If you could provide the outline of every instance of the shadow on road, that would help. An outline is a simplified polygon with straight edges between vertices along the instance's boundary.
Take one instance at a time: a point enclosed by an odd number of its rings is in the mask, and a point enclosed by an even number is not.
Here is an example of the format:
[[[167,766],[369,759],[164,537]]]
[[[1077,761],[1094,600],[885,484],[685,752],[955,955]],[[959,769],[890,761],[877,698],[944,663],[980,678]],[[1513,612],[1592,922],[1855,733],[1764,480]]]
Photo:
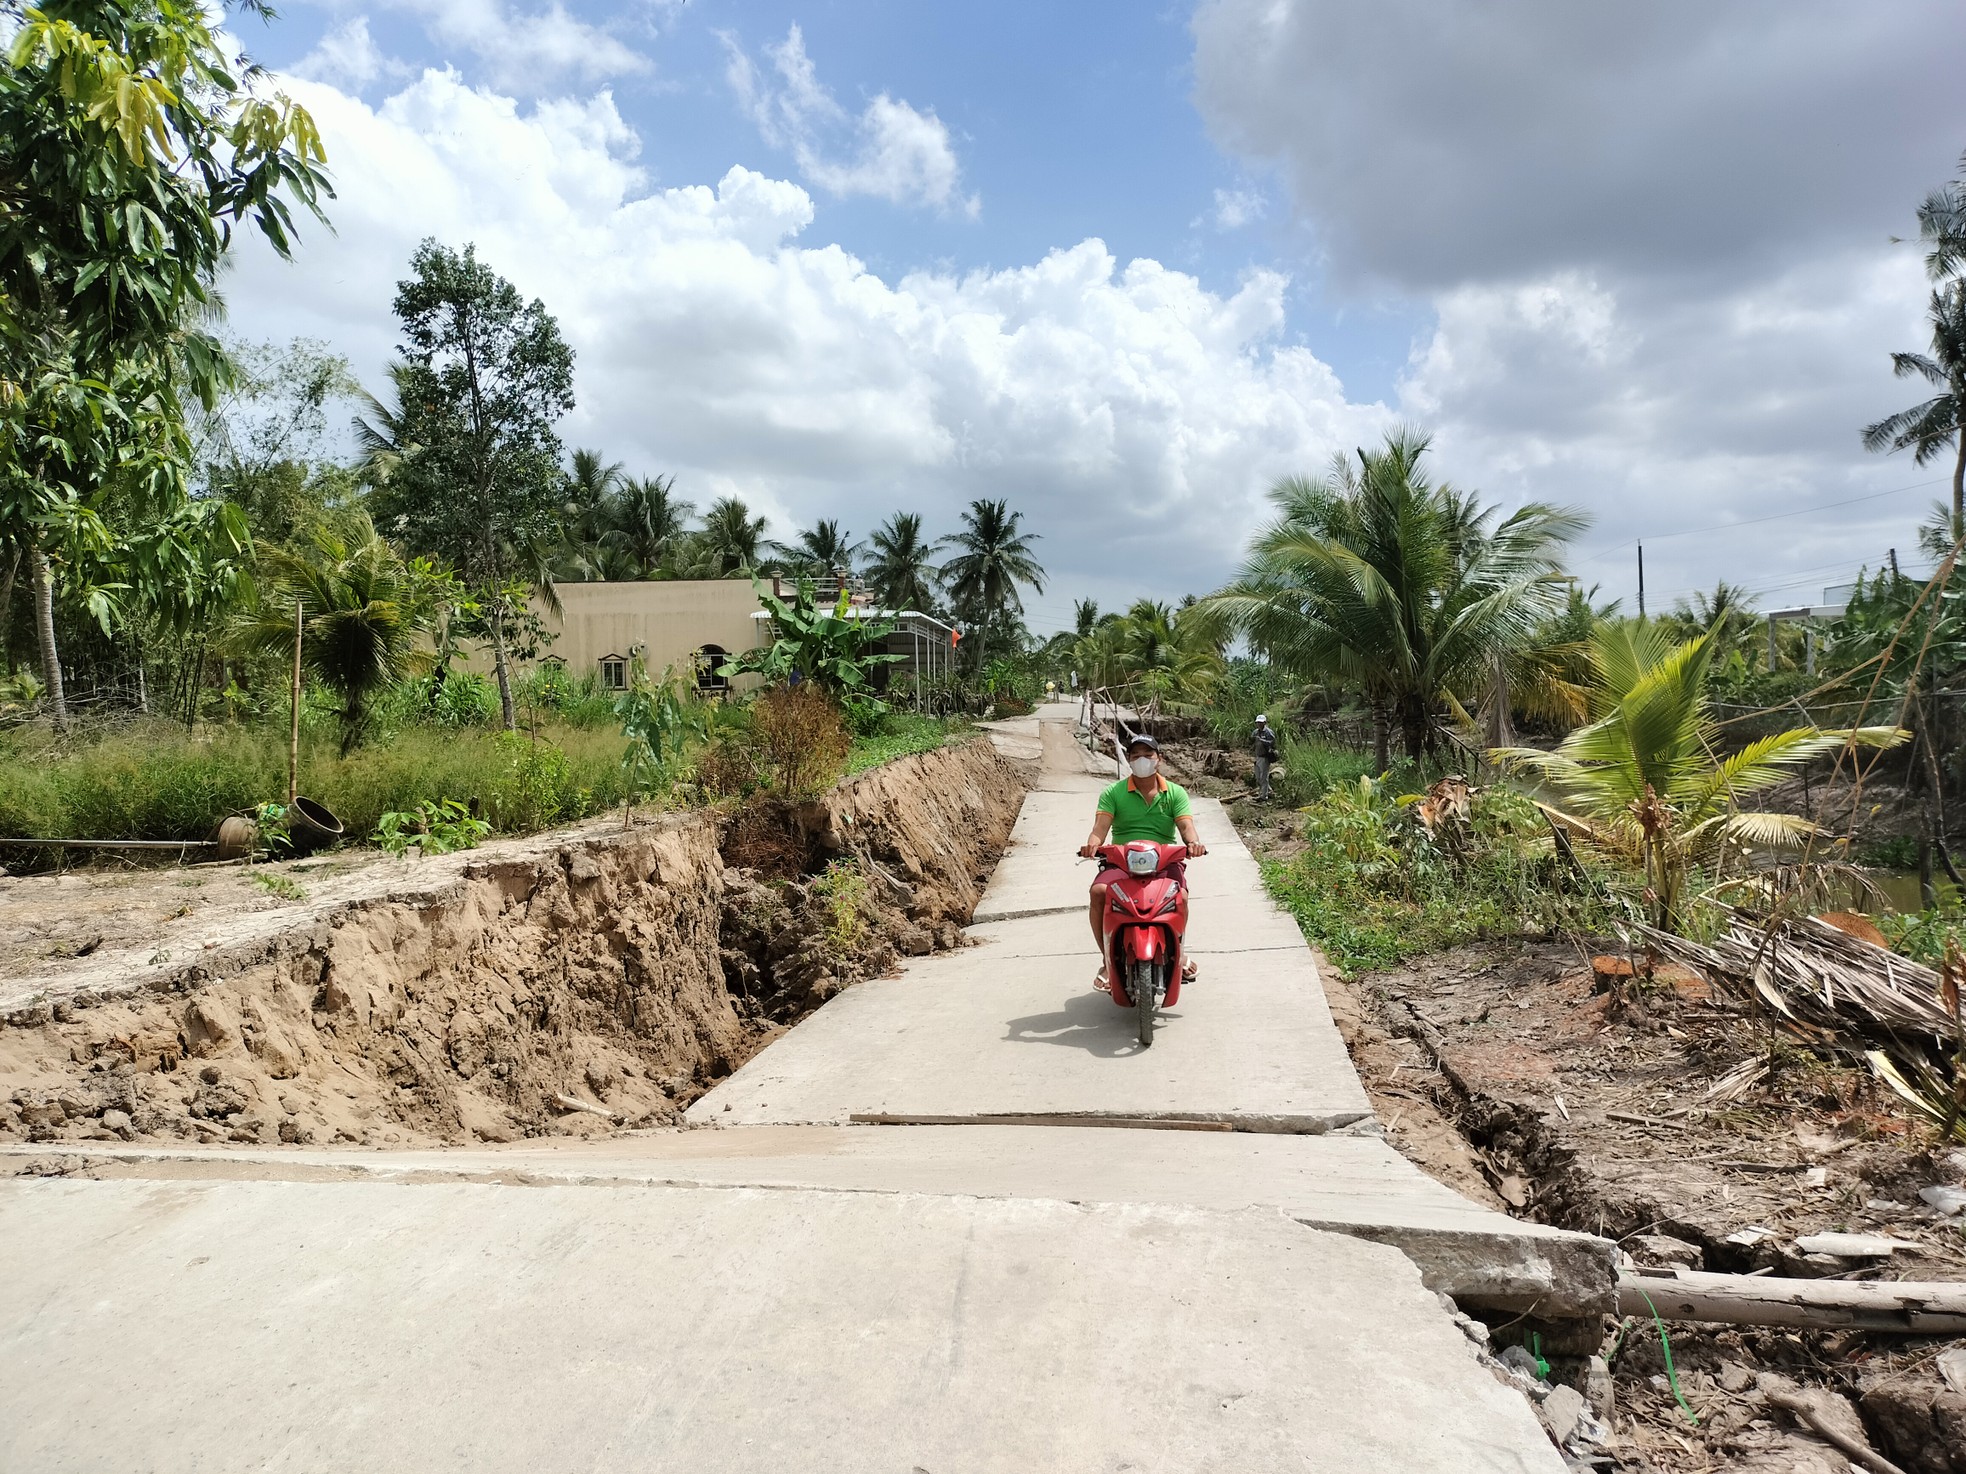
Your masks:
[[[1011,1042],[1031,1042],[1070,1046],[1101,1057],[1115,1057],[1142,1052],[1134,1033],[1134,1016],[1131,1010],[1114,1005],[1105,994],[1089,993],[1072,997],[1062,1010],[1008,1019],[1006,1039]],[[1163,1012],[1161,1019],[1178,1022],[1180,1014]]]

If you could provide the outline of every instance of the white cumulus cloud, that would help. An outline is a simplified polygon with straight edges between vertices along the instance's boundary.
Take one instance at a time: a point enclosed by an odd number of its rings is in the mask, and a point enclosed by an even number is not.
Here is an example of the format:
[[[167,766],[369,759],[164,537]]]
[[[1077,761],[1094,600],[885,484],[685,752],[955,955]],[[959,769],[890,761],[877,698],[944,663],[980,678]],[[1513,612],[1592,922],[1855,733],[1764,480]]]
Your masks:
[[[562,430],[569,445],[594,445],[639,472],[668,472],[697,504],[732,493],[773,516],[780,532],[831,516],[860,536],[899,507],[923,512],[931,532],[949,532],[972,497],[1006,497],[1037,533],[1055,589],[1034,606],[1034,623],[1066,624],[1072,593],[1116,599],[1207,590],[1229,572],[1276,476],[1320,465],[1334,449],[1374,439],[1387,411],[1349,404],[1334,374],[1307,349],[1283,341],[1285,278],[1257,272],[1227,295],[1150,260],[1121,261],[1090,239],[1015,269],[883,279],[839,246],[801,241],[814,213],[801,187],[735,167],[714,184],[652,190],[636,160],[640,143],[606,93],[532,106],[433,70],[374,107],[320,82],[289,83],[322,127],[339,191],[332,235],[315,228],[291,267],[250,249],[227,284],[235,328],[254,337],[317,335],[338,344],[373,385],[396,340],[389,299],[419,238],[477,242],[484,259],[554,311],[577,354],[578,408]]]
[[[1923,470],[1862,452],[1859,430],[1912,398],[1890,375],[1889,351],[1922,346],[1925,290],[1915,253],[1887,238],[1915,232],[1916,202],[1952,173],[1961,142],[1955,58],[1966,41],[1966,10],[1942,0],[1855,9],[1836,0],[1662,0],[1632,8],[1527,0],[1443,8],[1426,0],[1205,0],[1194,17],[1196,100],[1213,135],[1248,166],[1271,169],[1318,243],[1333,294],[1394,295],[1435,317],[1402,383],[1404,409],[1436,430],[1442,473],[1506,500],[1535,496],[1584,506],[1599,519],[1585,546],[1620,549],[1580,570],[1630,599],[1634,540],[1645,538],[1650,592],[1744,582],[1778,606],[1905,545],[1929,502]],[[1718,534],[1703,530],[1897,488],[1904,494]]]
[[[884,92],[874,97],[857,117],[849,114],[819,81],[799,27],[794,23],[784,41],[766,48],[772,75],[760,69],[728,34],[728,81],[767,143],[791,150],[805,178],[836,196],[868,195],[899,204],[920,204],[975,216],[981,205],[976,195],[962,196],[960,167],[947,128],[932,111],[922,112]]]
[[[475,57],[485,77],[498,86],[532,94],[568,80],[589,82],[650,71],[650,60],[605,30],[578,19],[558,0],[552,0],[539,10],[522,11],[503,0],[371,0],[369,10],[395,10],[417,17],[433,41]]]
[[[367,16],[359,15],[348,19],[327,32],[311,52],[291,68],[294,75],[359,91],[386,76],[399,78],[410,70],[401,63],[384,55],[371,37]]]

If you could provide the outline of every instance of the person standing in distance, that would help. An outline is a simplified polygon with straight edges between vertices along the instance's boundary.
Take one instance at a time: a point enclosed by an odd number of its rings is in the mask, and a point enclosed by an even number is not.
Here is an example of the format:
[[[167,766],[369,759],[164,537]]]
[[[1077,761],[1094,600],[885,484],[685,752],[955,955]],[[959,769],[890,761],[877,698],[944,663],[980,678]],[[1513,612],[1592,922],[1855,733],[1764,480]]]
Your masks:
[[[1255,756],[1255,775],[1258,800],[1266,801],[1270,800],[1270,773],[1278,751],[1278,741],[1275,731],[1268,726],[1266,714],[1259,714],[1256,718],[1252,738]]]

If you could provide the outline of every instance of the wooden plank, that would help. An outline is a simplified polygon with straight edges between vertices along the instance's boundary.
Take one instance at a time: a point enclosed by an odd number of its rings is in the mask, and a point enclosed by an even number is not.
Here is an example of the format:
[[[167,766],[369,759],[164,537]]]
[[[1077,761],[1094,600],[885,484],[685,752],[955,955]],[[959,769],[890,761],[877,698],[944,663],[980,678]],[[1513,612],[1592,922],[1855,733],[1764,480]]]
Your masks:
[[[1620,1313],[1647,1316],[1655,1310],[1662,1319],[1806,1328],[1845,1327],[1919,1334],[1966,1335],[1966,1282],[1868,1282],[1792,1279],[1685,1271],[1673,1278],[1621,1275],[1618,1291]]]

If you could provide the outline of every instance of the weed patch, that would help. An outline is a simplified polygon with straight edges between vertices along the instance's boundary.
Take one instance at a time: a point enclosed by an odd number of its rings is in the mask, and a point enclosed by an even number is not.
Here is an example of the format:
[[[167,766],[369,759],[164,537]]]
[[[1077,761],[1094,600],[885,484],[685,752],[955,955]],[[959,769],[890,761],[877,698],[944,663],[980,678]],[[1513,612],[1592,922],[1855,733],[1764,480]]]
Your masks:
[[[1387,784],[1362,779],[1337,786],[1302,812],[1303,851],[1288,860],[1270,860],[1261,866],[1267,889],[1340,969],[1348,973],[1392,966],[1407,956],[1496,935],[1545,934],[1560,927],[1588,932],[1605,924],[1601,903],[1585,894],[1552,852],[1533,805],[1516,793],[1500,789],[1476,791],[1465,819],[1426,823],[1421,803],[1396,797]]]

